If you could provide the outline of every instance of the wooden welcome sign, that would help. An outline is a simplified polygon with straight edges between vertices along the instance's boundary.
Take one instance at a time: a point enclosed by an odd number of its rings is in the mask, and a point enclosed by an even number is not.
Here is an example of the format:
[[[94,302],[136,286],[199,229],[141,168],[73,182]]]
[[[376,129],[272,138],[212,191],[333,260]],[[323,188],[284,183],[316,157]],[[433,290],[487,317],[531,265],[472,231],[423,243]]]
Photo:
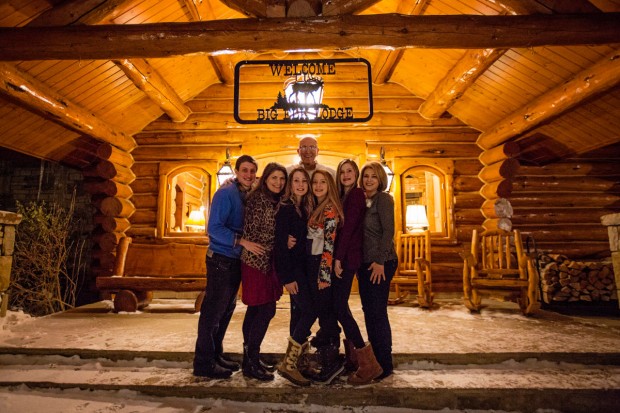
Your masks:
[[[283,60],[248,60],[239,62],[235,67],[234,114],[236,121],[243,124],[327,123],[358,122],[368,122],[373,115],[371,71],[370,64],[366,59],[345,59]]]

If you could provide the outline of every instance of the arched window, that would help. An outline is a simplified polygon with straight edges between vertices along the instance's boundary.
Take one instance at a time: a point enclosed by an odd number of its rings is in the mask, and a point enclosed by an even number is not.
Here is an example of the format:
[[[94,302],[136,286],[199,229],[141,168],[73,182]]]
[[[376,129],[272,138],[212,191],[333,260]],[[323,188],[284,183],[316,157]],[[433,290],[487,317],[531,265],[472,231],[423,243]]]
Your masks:
[[[205,236],[210,200],[211,176],[204,168],[193,166],[183,166],[174,168],[166,168],[168,173],[161,173],[160,178],[160,195],[161,199],[158,210],[158,232],[165,237],[182,237]]]
[[[417,229],[429,229],[433,237],[451,237],[452,218],[451,214],[452,208],[451,195],[452,191],[451,184],[451,175],[447,175],[439,169],[429,165],[416,165],[407,169],[401,174],[402,210],[402,228],[405,232]]]

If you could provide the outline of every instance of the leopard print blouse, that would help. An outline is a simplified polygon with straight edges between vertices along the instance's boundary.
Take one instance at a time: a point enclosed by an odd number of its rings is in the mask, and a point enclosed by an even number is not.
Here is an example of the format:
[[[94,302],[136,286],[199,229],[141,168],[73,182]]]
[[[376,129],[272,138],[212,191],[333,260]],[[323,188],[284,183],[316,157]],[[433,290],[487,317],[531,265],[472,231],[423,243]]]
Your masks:
[[[273,249],[275,242],[275,215],[277,211],[277,203],[267,195],[260,191],[248,196],[245,211],[243,234],[243,238],[250,241],[258,243],[266,248],[265,254],[261,255],[257,255],[249,251],[244,248],[241,255],[241,261],[247,265],[266,273],[270,270],[272,265]]]

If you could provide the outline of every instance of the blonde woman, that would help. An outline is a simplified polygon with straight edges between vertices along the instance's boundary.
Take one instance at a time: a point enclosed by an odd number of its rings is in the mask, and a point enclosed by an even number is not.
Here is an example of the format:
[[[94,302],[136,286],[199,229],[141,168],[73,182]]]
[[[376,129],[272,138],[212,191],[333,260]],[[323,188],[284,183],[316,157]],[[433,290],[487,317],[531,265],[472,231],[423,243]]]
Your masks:
[[[391,195],[386,192],[387,186],[387,176],[380,162],[372,162],[365,165],[361,171],[360,185],[365,192],[367,209],[365,215],[363,225],[363,256],[362,263],[358,271],[359,292],[365,319],[368,336],[377,360],[381,366],[383,373],[376,378],[381,379],[393,374],[392,347],[392,334],[387,309],[390,284],[396,270],[398,263],[394,245],[394,201]]]

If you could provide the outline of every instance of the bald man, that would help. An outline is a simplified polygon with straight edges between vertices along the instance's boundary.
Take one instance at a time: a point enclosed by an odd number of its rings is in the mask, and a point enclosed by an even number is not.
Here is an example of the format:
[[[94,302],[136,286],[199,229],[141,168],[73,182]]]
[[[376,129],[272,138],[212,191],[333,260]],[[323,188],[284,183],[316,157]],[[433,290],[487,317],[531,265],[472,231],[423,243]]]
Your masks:
[[[299,141],[299,145],[297,152],[301,159],[300,163],[291,165],[287,167],[287,171],[289,174],[292,169],[299,166],[303,166],[306,171],[311,175],[316,170],[323,170],[328,171],[336,180],[336,171],[332,168],[328,166],[320,164],[315,160],[319,152],[318,143],[316,139],[312,137],[304,137]]]

